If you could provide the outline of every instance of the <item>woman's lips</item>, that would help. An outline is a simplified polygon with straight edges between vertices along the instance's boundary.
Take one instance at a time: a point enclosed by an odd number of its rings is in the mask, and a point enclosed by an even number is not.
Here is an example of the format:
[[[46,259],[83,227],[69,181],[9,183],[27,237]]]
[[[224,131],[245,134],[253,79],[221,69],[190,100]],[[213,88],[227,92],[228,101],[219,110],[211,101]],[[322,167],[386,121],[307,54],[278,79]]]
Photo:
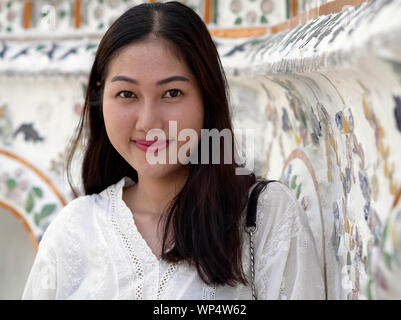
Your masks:
[[[165,140],[161,141],[157,140],[152,141],[144,140],[132,140],[139,149],[145,152],[146,152],[149,150],[151,152],[153,152],[164,149],[165,148],[169,145],[169,140]]]

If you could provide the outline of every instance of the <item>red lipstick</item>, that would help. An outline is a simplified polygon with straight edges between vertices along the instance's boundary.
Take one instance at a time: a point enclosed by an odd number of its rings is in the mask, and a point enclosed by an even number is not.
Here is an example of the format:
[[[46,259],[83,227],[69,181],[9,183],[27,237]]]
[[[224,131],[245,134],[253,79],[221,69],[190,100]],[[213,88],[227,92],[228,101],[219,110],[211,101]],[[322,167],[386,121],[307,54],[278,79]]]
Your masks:
[[[132,140],[139,149],[145,152],[149,151],[153,151],[153,152],[164,149],[165,148],[169,145],[169,140],[162,140],[164,141],[156,140],[148,141],[150,140],[143,140],[139,139],[137,140]]]

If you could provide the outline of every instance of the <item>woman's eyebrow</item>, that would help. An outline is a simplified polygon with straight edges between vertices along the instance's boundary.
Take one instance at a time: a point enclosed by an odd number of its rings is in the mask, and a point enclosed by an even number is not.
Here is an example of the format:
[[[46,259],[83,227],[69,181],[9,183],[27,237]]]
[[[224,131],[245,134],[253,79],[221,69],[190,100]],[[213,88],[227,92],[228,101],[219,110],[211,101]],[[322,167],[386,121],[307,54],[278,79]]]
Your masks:
[[[183,81],[187,82],[191,81],[187,78],[183,76],[172,76],[161,80],[156,83],[158,85],[162,85],[170,82],[177,81]],[[123,81],[131,83],[137,85],[139,85],[139,82],[136,80],[123,75],[118,75],[114,77],[113,77],[110,82],[121,81]]]

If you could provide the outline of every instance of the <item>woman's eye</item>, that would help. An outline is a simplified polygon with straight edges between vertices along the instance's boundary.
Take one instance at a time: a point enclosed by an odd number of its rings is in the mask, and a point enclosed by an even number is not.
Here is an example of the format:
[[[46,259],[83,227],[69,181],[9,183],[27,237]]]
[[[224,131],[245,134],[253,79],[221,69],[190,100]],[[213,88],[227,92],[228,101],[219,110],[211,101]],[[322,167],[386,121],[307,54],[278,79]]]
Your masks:
[[[169,98],[175,98],[183,94],[181,90],[177,89],[171,89],[166,92],[166,96]]]
[[[165,97],[170,98],[174,98],[178,97],[183,94],[181,90],[177,89],[171,89],[166,92]],[[121,91],[116,95],[119,97],[125,99],[135,98],[136,97],[135,94],[130,91]]]
[[[127,98],[131,98],[135,95],[132,92],[128,91],[120,91],[117,96],[125,99]]]

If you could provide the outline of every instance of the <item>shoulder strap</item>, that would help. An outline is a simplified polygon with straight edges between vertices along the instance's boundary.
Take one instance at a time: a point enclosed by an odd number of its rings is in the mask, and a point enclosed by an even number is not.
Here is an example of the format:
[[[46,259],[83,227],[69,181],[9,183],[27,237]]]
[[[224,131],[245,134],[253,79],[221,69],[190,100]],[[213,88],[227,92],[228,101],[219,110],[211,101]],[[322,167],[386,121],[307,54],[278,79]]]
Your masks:
[[[256,230],[256,218],[257,200],[260,193],[267,184],[277,180],[263,180],[253,185],[252,188],[253,188],[250,195],[248,203],[248,208],[246,220],[246,231],[249,235],[250,249],[250,257],[251,277],[250,282],[252,294],[252,299],[257,300],[257,297],[255,285],[255,262],[254,251],[253,234]]]
[[[258,197],[260,193],[264,188],[266,185],[272,182],[277,182],[277,180],[264,180],[266,181],[261,181],[255,184],[252,188],[253,188],[250,195],[248,205],[246,221],[246,227],[249,228],[256,228],[256,215],[257,203]]]

